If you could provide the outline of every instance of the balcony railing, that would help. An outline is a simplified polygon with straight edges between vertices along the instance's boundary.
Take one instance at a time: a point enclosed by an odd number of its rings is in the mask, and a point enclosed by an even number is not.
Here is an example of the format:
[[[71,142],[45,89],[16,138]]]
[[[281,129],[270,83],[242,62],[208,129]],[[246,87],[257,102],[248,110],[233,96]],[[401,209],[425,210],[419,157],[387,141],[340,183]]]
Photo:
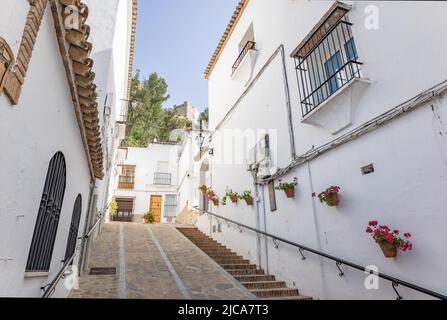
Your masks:
[[[246,55],[249,51],[250,50],[254,50],[255,48],[255,44],[257,44],[253,41],[248,41],[240,53],[234,64],[233,65],[232,70],[233,74],[237,69]]]
[[[361,67],[362,63],[358,61],[357,51],[351,29],[352,24],[345,17],[329,29],[323,32],[317,31],[318,37],[314,37],[311,45],[307,45],[295,57],[297,74],[301,98],[302,114],[304,117],[337,92],[354,78],[361,78]]]
[[[161,173],[157,172],[155,173],[154,174],[154,185],[171,185],[171,174],[169,173]]]

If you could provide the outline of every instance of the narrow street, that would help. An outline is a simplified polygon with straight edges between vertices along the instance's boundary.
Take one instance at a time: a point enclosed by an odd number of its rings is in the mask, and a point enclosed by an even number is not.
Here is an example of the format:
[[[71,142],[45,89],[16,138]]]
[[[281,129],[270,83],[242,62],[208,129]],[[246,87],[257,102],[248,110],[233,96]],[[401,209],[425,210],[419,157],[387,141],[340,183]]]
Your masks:
[[[79,288],[71,291],[70,298],[95,298],[99,299],[108,298],[135,299],[210,299],[217,300],[240,299],[256,299],[252,294],[235,280],[223,269],[185,237],[172,225],[167,224],[151,225],[146,225],[134,223],[106,223],[92,250],[89,272],[79,279]],[[111,275],[101,275],[95,274],[96,268],[116,268]]]

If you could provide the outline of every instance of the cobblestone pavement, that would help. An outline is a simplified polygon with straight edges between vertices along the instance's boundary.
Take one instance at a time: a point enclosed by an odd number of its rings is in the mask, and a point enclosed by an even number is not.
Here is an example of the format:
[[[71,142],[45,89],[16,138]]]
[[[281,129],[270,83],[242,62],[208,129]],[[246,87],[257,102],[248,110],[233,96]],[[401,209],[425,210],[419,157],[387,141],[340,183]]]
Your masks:
[[[207,299],[218,300],[237,299],[256,299],[249,291],[242,286],[215,262],[193,244],[171,225],[166,224],[152,225],[146,225],[134,223],[107,223],[104,227],[100,235],[94,244],[90,261],[90,267],[112,267],[117,269],[116,274],[111,276],[85,274],[79,281],[79,288],[70,292],[70,298],[116,298],[139,299]],[[123,245],[120,250],[120,240]]]

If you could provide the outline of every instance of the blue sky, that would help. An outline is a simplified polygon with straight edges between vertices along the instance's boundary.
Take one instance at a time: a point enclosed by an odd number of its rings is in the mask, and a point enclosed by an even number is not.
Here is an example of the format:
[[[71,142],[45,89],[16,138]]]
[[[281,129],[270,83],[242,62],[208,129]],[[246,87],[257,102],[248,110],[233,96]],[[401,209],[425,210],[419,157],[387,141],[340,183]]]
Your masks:
[[[203,77],[203,73],[236,7],[238,0],[139,0],[138,5],[138,16],[136,40],[135,65],[134,70],[140,69],[142,75],[147,77],[151,72],[156,72],[167,81],[170,98],[164,106],[168,107],[188,101],[201,111],[208,105],[208,95],[207,82]]]

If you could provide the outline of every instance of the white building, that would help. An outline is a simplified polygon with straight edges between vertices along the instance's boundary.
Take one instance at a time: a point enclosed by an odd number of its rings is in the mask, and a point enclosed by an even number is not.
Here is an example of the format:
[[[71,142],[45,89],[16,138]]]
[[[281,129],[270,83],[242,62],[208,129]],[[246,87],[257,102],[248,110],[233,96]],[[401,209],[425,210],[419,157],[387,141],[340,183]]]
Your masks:
[[[105,7],[97,1],[36,0],[32,1],[2,1],[0,13],[0,146],[3,151],[0,155],[0,163],[3,169],[0,190],[0,296],[27,297],[39,297],[45,292],[40,288],[51,289],[63,268],[70,264],[82,268],[87,260],[89,250],[88,241],[81,240],[99,218],[98,213],[106,209],[108,181],[99,182],[109,173],[116,143],[114,139],[116,114],[120,113],[122,99],[127,97],[129,73],[131,67],[133,44],[132,28],[135,24],[136,2],[131,0],[113,0],[113,5]],[[65,297],[71,288],[61,281],[55,288],[54,296]]]
[[[205,157],[201,174],[218,195],[224,196],[226,185],[236,191],[252,190],[256,200],[255,206],[249,207],[242,203],[211,207],[210,211],[321,252],[364,266],[376,266],[379,271],[446,295],[447,252],[445,248],[447,217],[445,213],[447,194],[446,166],[447,162],[447,128],[444,120],[447,116],[446,78],[447,22],[443,15],[447,10],[447,2],[363,2],[242,0],[239,5],[205,73],[209,83],[210,129],[213,133],[213,154]],[[345,275],[341,278],[335,261],[304,251],[306,260],[302,260],[298,248],[279,242],[278,249],[273,241],[250,231],[243,231],[223,224],[220,231],[212,236],[292,286],[300,289],[302,294],[324,299],[396,299],[391,282],[381,279],[377,290],[366,290],[364,283],[367,274],[344,265],[339,266]],[[387,259],[365,229],[370,219],[413,234],[413,251],[399,252],[397,258]],[[252,132],[269,133],[270,164],[261,163],[262,172],[257,177],[257,185],[246,165],[256,162],[247,150],[259,140]],[[300,180],[293,199],[287,199],[284,192],[269,190],[267,175],[289,181],[296,176]],[[310,195],[314,192],[318,193],[332,185],[341,186],[341,205],[329,208]],[[203,214],[197,225],[209,234],[219,222]],[[397,289],[405,299],[430,297],[400,285]],[[248,136],[248,146],[240,151],[231,139],[241,142]]]
[[[174,222],[177,215],[177,194],[178,172],[177,160],[178,156],[178,145],[150,143],[147,148],[127,148],[127,154],[126,159],[118,164],[118,169],[116,173],[114,188],[114,197],[117,202],[118,206],[117,214],[114,219],[115,221],[142,222],[143,216],[150,211],[154,214],[155,222]]]

